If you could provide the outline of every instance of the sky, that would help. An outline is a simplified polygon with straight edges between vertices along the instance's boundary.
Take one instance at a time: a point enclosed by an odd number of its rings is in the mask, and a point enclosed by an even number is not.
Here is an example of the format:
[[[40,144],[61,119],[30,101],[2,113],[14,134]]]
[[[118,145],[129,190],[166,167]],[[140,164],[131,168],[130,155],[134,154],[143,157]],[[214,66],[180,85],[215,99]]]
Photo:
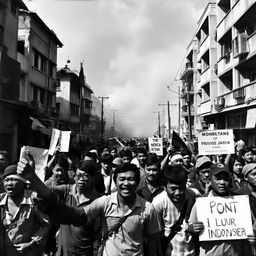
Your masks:
[[[106,110],[106,118],[111,120],[114,109],[116,118],[116,128],[126,132],[130,136],[151,136],[157,131],[158,123],[158,111],[160,111],[160,124],[167,124],[167,107],[158,105],[167,103],[178,104],[178,95],[167,89],[168,85],[173,91],[177,91],[177,84],[175,78],[186,53],[186,48],[192,39],[196,29],[198,21],[209,0],[78,0],[24,0],[30,11],[35,11],[47,25],[50,29],[54,31],[64,46],[58,50],[58,67],[64,67],[67,61],[70,60],[70,68],[79,70],[82,61],[87,82],[93,90],[96,96],[106,96],[110,98],[103,103]],[[171,108],[171,126],[178,126],[178,108],[174,104]]]

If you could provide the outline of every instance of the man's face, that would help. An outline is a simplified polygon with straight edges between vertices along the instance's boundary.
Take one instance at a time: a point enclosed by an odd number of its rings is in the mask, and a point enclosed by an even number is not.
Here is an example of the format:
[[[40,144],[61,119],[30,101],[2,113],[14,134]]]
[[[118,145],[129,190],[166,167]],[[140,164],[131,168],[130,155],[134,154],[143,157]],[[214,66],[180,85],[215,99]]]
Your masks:
[[[160,170],[159,170],[158,166],[153,164],[153,165],[146,166],[145,172],[147,180],[150,181],[156,181],[158,178]]]
[[[185,196],[186,188],[186,181],[184,181],[184,182],[180,184],[176,184],[172,182],[168,182],[165,189],[166,189],[167,194],[171,201],[175,203],[179,203],[183,201]]]
[[[252,187],[253,187],[255,191],[256,189],[256,169],[252,169],[254,170],[250,171],[246,177],[244,177],[245,179],[251,186]]]
[[[128,156],[123,156],[122,158],[122,162],[125,164],[130,163],[131,162],[131,158]]]
[[[142,153],[138,153],[137,157],[140,164],[140,165],[144,166],[142,165],[145,165],[146,161],[146,154]]]
[[[246,152],[243,156],[244,161],[247,163],[251,163],[253,160],[253,154],[250,150],[249,152]]]
[[[22,194],[23,195],[25,187],[25,184],[21,181],[13,177],[9,176],[7,176],[3,181],[4,187],[7,194],[13,197],[14,197],[18,196]]]
[[[136,180],[136,177],[134,172],[132,171],[126,171],[128,172],[118,173],[117,175],[116,182],[116,186],[118,194],[123,198],[129,198],[134,196],[135,195],[138,184]]]
[[[0,171],[2,171],[3,172],[8,165],[8,161],[6,157],[1,154],[0,155]]]
[[[230,174],[224,171],[223,173],[223,171],[215,175],[212,175],[211,178],[211,184],[213,191],[215,191],[216,194],[221,196],[228,195],[228,194],[230,190]]]
[[[171,162],[171,164],[175,166],[180,165],[184,164],[183,163],[183,159],[181,158],[177,159],[176,159]]]
[[[233,171],[236,175],[240,176],[238,175],[241,175],[243,167],[242,163],[238,161],[235,160],[233,167]]]
[[[114,149],[112,149],[110,153],[112,155],[113,159],[116,158],[117,154],[116,150]]]
[[[106,162],[102,162],[101,165],[103,170],[105,171],[109,171],[111,168],[111,163]]]
[[[198,173],[198,177],[199,181],[200,181],[205,184],[209,182],[210,176],[209,177],[210,169],[210,168],[203,167],[202,169],[199,169]]]
[[[53,171],[53,177],[58,181],[60,181],[66,178],[67,174],[66,170],[58,164],[57,163],[54,167],[52,173]]]
[[[75,181],[76,183],[78,188],[82,190],[86,188],[88,188],[92,186],[93,182],[93,176],[90,174],[86,172],[79,169],[76,170]]]
[[[186,167],[187,166],[190,164],[191,160],[191,159],[190,155],[184,155],[183,158],[183,163]]]

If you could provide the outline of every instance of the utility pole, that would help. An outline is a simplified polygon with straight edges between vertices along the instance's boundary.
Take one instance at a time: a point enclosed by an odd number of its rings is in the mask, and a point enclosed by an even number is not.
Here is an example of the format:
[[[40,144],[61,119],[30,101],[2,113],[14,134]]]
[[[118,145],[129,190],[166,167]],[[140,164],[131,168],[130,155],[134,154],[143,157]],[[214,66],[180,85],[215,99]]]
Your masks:
[[[97,97],[100,99],[101,99],[101,108],[102,106],[101,111],[101,141],[103,141],[104,135],[104,100],[109,99],[109,97],[101,96]]]
[[[154,112],[152,113],[157,113],[158,115],[158,136],[161,137],[161,133],[160,120],[160,111],[156,111],[158,112]]]
[[[117,110],[112,110],[113,114],[113,124],[112,137],[115,137],[115,114]]]
[[[167,106],[168,114],[168,137],[170,140],[171,136],[171,121],[170,110],[170,106],[177,106],[177,104],[170,104],[168,100],[167,103],[168,104],[157,104],[160,106]]]

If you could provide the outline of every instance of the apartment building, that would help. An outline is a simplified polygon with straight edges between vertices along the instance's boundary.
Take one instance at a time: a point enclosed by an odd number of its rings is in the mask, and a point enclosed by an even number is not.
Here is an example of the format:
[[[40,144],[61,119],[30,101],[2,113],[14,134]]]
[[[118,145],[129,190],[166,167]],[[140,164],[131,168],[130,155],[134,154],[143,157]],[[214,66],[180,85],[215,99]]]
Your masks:
[[[210,0],[202,14],[198,22],[195,34],[187,49],[183,65],[182,66],[179,79],[183,81],[181,96],[182,107],[181,111],[183,119],[182,128],[182,135],[187,137],[190,139],[198,133],[196,132],[209,127],[206,121],[208,116],[212,115],[212,107],[214,103],[214,99],[217,95],[218,88],[217,81],[216,65],[217,61],[217,46],[216,37],[217,15],[216,0]]]
[[[256,120],[256,31],[256,0],[217,0],[217,32],[218,54],[218,60],[216,65],[218,76],[218,89],[212,114],[207,121],[214,124],[215,129],[233,129],[238,140],[241,137],[247,144],[255,144],[256,140],[255,128]]]
[[[18,26],[18,22],[19,8],[28,9],[21,0],[0,0],[0,114],[1,118],[0,127],[0,150],[7,150],[10,154],[12,160],[16,160],[17,154],[18,128],[17,119],[24,107],[19,102],[19,83],[20,65],[17,59],[17,48]]]
[[[20,120],[18,120],[19,130],[19,138],[18,145],[25,145],[27,144],[39,147],[48,147],[47,142],[49,141],[50,137],[38,131],[31,130],[31,122],[30,117],[36,118],[50,129],[55,126],[56,120],[58,113],[56,107],[56,96],[57,74],[56,68],[57,64],[57,49],[63,45],[56,35],[35,12],[27,11],[29,10],[19,9],[19,23],[17,47],[17,59],[20,63],[21,70],[20,74],[19,95],[19,100],[26,108]]]

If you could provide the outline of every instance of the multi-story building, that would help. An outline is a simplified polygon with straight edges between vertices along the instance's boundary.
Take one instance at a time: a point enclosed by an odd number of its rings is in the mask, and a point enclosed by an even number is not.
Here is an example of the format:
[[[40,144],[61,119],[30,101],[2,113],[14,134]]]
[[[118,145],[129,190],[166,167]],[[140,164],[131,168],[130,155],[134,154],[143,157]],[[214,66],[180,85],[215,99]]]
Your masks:
[[[17,158],[18,125],[17,120],[23,108],[19,102],[19,85],[20,65],[17,59],[17,49],[18,27],[18,22],[19,8],[28,9],[21,0],[0,0],[0,114],[1,118],[0,127],[0,149],[7,150],[10,154],[12,160],[16,160]]]
[[[256,0],[217,0],[217,6],[218,13],[217,28],[218,56],[218,61],[216,66],[218,74],[218,91],[215,99],[214,112],[207,121],[214,124],[214,127],[218,129],[225,128],[232,128],[238,140],[240,136],[248,144],[256,144],[255,126],[256,122],[256,32]]]
[[[32,131],[29,129],[30,122],[26,122],[30,116],[37,118],[50,128],[54,127],[57,115],[56,102],[56,96],[57,74],[56,68],[57,64],[57,48],[62,47],[63,45],[55,34],[41,19],[36,13],[26,10],[19,10],[19,24],[17,50],[18,51],[17,58],[21,65],[19,96],[19,100],[27,107],[27,111],[23,113],[22,120],[19,124],[20,128],[19,138],[19,144],[22,145],[27,144],[42,147],[47,146],[46,143],[50,138],[37,131]]]
[[[195,122],[197,117],[195,115],[195,106],[197,106],[197,98],[195,93],[195,89],[197,85],[198,70],[197,67],[197,52],[198,48],[196,39],[193,39],[187,48],[187,50],[183,65],[180,74],[180,78],[182,81],[181,92],[181,114],[182,112],[181,121],[181,131],[182,135],[190,139],[195,135]]]
[[[248,144],[256,144],[256,138],[255,130],[256,120],[256,21],[256,0],[218,0],[216,1],[210,0],[199,21],[196,33],[196,39],[198,43],[197,61],[199,65],[199,73],[196,91],[197,97],[195,111],[198,118],[195,123],[196,130],[207,128],[212,129],[233,129],[237,139],[241,138]],[[183,74],[180,78],[186,82],[187,77]]]
[[[183,82],[181,94],[182,104],[182,116],[185,117],[185,127],[184,124],[182,133],[191,139],[200,130],[208,127],[205,120],[208,116],[212,114],[212,106],[218,90],[217,85],[216,62],[217,64],[217,48],[216,35],[217,17],[216,0],[210,0],[202,14],[198,22],[197,29],[193,38],[187,49],[187,52],[185,58],[180,74],[180,78]]]
[[[92,96],[93,92],[91,88],[87,83],[84,75],[82,63],[81,65],[80,72],[72,71],[67,65],[63,68],[58,71],[59,87],[57,87],[57,106],[59,114],[58,121],[58,128],[62,130],[71,130],[73,135],[77,135],[77,139],[76,142],[80,141],[85,142],[89,142],[92,140],[91,133],[93,129],[92,120],[92,103],[93,105]]]

